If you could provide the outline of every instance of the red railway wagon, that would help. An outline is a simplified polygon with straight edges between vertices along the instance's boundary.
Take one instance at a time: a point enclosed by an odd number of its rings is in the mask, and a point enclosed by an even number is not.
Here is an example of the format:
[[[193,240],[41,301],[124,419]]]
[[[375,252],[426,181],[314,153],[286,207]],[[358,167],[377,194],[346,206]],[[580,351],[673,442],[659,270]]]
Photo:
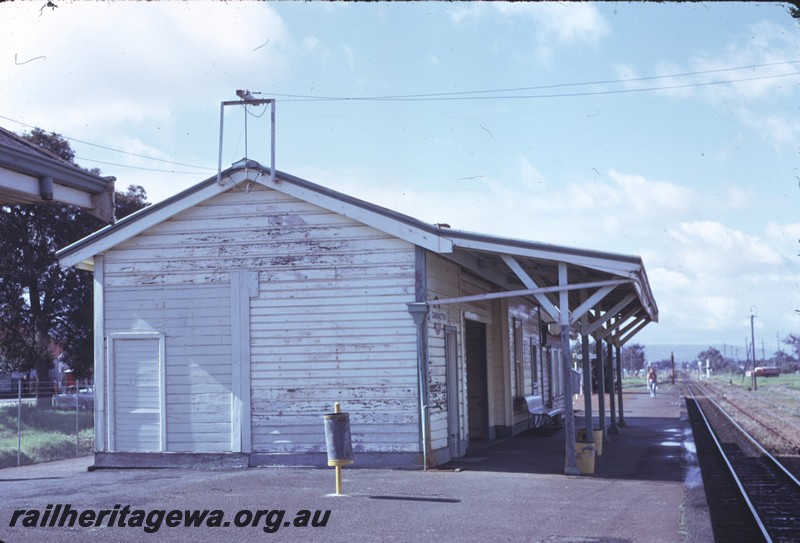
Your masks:
[[[762,377],[776,376],[780,375],[780,368],[776,367],[756,367],[754,371],[756,376],[764,376]]]

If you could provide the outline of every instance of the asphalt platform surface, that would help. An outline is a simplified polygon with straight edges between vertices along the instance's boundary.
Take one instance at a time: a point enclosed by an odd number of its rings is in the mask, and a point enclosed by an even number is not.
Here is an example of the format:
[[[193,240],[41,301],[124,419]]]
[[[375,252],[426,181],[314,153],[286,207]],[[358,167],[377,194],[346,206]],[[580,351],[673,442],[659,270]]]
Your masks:
[[[565,430],[559,429],[534,430],[513,438],[471,445],[469,455],[451,464],[423,472],[419,470],[344,468],[343,495],[335,495],[334,469],[295,468],[257,468],[245,470],[109,469],[90,471],[91,457],[0,470],[0,542],[27,542],[174,541],[178,542],[299,541],[361,542],[586,542],[626,543],[714,542],[684,401],[671,385],[662,385],[657,398],[650,398],[644,387],[624,391],[624,427],[604,441],[602,455],[596,458],[594,474],[564,475]],[[199,526],[185,526],[186,510],[207,511]],[[583,397],[576,399],[576,427],[583,427]],[[49,527],[51,517],[58,517],[65,525]],[[64,514],[67,504],[74,513]],[[91,520],[107,511],[101,519]]]

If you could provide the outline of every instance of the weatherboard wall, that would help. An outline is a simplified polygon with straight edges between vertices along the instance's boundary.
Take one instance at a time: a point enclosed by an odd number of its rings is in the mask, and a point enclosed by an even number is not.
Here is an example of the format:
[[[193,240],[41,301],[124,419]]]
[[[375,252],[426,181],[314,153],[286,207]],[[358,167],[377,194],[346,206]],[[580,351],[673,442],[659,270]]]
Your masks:
[[[110,250],[103,257],[105,336],[157,333],[164,337],[163,371],[164,451],[185,452],[322,453],[325,449],[321,414],[332,411],[337,400],[349,415],[355,451],[419,453],[416,329],[405,305],[413,300],[415,280],[414,246],[356,221],[256,184],[249,192],[240,186],[184,211]]]
[[[448,304],[439,306],[431,306],[428,317],[428,395],[430,438],[431,451],[443,451],[449,448],[449,432],[457,432],[459,439],[467,439],[466,420],[466,372],[463,364],[461,324],[461,304]],[[428,252],[426,256],[427,262],[427,300],[454,298],[460,296],[461,270],[459,266],[435,254]],[[446,379],[447,373],[446,347],[445,343],[447,327],[455,327],[457,334],[457,384],[449,387]],[[448,391],[456,391],[460,402],[457,420],[457,428],[450,428],[448,422]],[[444,456],[444,462],[451,457],[448,451]]]

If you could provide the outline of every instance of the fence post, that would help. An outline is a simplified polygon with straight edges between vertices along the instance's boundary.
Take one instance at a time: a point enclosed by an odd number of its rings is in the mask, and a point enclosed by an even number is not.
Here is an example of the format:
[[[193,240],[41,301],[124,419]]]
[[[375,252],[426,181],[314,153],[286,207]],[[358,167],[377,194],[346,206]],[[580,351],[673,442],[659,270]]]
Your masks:
[[[21,466],[21,407],[22,385],[22,381],[20,378],[18,381],[18,416],[17,429],[18,437],[17,460],[17,466]]]

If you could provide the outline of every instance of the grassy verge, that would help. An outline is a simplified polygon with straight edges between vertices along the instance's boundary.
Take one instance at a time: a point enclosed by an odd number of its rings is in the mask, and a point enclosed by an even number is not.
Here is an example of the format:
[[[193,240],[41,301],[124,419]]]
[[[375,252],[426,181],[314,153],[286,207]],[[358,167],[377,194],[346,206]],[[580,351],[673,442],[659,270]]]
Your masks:
[[[76,456],[75,434],[76,426],[76,416],[74,411],[64,410],[39,409],[32,405],[21,405],[21,436],[20,463],[24,465],[72,457]],[[0,407],[0,468],[17,466],[17,405]],[[93,426],[93,415],[90,411],[78,413],[78,456],[92,454],[94,433]]]
[[[623,377],[622,384],[623,390],[640,388],[643,390],[647,390],[647,384],[644,376],[640,377]],[[671,383],[671,375],[670,378],[666,378],[661,382]]]
[[[758,377],[757,382],[759,389],[763,388],[767,389],[778,388],[800,391],[800,375],[796,374],[780,374],[782,375],[771,377]],[[712,379],[732,385],[744,388],[750,388],[752,385],[752,378],[747,376],[722,374],[713,376]]]

